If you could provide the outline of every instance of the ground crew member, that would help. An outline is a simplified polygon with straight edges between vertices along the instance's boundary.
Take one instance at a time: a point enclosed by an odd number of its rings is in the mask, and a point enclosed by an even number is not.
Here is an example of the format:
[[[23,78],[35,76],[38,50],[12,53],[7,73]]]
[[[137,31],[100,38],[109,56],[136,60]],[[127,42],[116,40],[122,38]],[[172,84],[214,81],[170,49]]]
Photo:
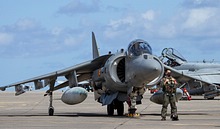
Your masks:
[[[162,119],[160,120],[164,121],[166,120],[167,110],[168,104],[170,104],[171,108],[171,118],[173,121],[178,120],[179,120],[178,117],[177,112],[176,99],[176,95],[177,81],[171,76],[171,72],[170,70],[166,70],[164,78],[162,79],[160,84],[163,89],[162,89],[164,93],[163,97],[164,99],[162,108],[161,113],[161,115]]]

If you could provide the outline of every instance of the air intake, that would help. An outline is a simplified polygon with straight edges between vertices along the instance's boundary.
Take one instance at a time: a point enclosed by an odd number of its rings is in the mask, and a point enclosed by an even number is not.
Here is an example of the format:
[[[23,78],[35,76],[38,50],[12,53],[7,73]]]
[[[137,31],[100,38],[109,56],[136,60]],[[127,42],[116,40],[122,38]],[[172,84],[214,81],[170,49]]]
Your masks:
[[[123,60],[122,58],[118,64],[117,69],[117,75],[120,81],[123,83],[125,82],[125,58],[123,58]]]

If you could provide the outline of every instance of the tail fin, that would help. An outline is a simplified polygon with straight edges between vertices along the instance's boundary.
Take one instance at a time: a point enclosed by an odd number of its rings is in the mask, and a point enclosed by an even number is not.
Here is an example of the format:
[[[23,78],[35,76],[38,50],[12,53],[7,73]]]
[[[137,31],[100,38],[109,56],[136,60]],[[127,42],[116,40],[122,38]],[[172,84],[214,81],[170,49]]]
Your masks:
[[[98,56],[99,58],[99,53],[97,45],[95,35],[93,31],[92,34],[92,43],[93,55],[93,59],[97,58]]]

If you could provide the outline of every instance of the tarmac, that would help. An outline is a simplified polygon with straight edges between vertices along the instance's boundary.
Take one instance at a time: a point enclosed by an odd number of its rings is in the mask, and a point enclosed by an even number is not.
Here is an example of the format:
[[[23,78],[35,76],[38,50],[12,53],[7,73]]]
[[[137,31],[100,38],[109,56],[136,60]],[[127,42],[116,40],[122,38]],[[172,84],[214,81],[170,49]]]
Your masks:
[[[191,129],[189,128],[198,129],[215,129],[220,128],[220,100],[218,97],[213,100],[204,100],[202,96],[193,96],[191,101],[182,100],[177,103],[179,117],[180,121],[171,121],[167,115],[167,121],[161,121],[160,113],[161,109],[161,105],[153,104],[149,99],[151,95],[148,91],[144,94],[144,98],[141,105],[137,106],[138,110],[137,111],[141,115],[138,117],[116,116],[107,116],[106,110],[106,106],[103,106],[99,103],[94,100],[93,92],[89,92],[87,99],[83,102],[77,105],[70,106],[63,103],[60,99],[62,92],[54,92],[54,98],[53,105],[55,109],[54,116],[48,116],[49,97],[44,97],[44,91],[36,92],[32,91],[19,96],[14,96],[14,92],[0,92],[0,128],[3,129],[68,129],[128,129],[162,129]],[[127,113],[127,105],[125,102],[125,113]],[[170,110],[168,110],[168,115],[170,114]]]

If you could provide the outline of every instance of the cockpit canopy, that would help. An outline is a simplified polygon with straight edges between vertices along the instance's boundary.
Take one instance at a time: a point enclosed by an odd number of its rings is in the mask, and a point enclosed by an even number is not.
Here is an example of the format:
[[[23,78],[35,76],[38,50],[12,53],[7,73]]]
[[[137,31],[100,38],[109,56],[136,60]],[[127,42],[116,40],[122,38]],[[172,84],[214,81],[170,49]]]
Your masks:
[[[138,39],[133,41],[129,44],[128,49],[129,56],[130,55],[138,56],[144,53],[152,54],[152,49],[150,45],[145,41],[140,39]]]
[[[182,64],[187,62],[187,61],[178,51],[173,48],[164,48],[162,52],[162,56],[163,58],[167,58],[167,62],[166,60],[165,64],[172,67],[181,65]]]

